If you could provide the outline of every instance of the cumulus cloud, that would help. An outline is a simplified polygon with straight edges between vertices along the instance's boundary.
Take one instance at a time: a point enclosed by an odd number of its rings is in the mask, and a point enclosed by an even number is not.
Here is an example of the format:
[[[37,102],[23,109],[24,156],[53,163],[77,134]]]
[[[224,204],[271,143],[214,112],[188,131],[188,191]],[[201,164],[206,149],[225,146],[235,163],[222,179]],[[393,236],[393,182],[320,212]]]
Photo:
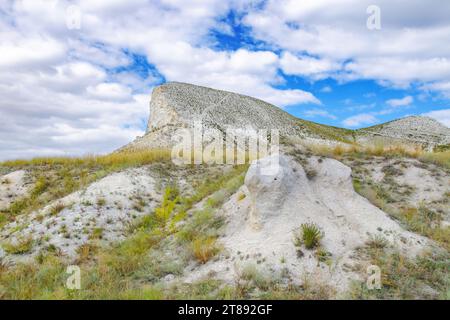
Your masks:
[[[428,116],[440,122],[448,127],[450,127],[450,109],[443,109],[441,110],[437,110],[422,114],[424,116]]]
[[[342,125],[353,128],[365,125],[370,125],[374,124],[378,122],[378,120],[374,115],[366,113],[361,113],[363,114],[359,114],[349,117],[342,121]]]
[[[319,59],[307,56],[295,56],[288,52],[284,52],[281,57],[280,62],[281,68],[285,74],[292,75],[308,76],[315,79],[319,79],[328,77],[332,72],[336,71],[340,68],[340,64],[337,63],[328,59]]]
[[[391,99],[386,101],[386,104],[392,107],[398,107],[409,106],[414,100],[412,96],[405,96],[404,98],[398,99]]]
[[[319,117],[326,118],[334,120],[338,118],[326,110],[320,109],[311,109],[306,111],[302,113],[307,117],[312,117],[310,118]]]
[[[426,84],[422,86],[422,89],[428,92],[429,91],[434,91],[439,93],[443,96],[448,99],[450,99],[450,81],[437,81],[437,82]]]
[[[450,12],[450,2],[435,1],[434,5],[418,0],[405,0],[397,1],[381,0],[376,3],[381,9],[381,30],[373,31],[366,29],[367,16],[366,8],[374,2],[369,0],[346,0],[338,2],[331,0],[306,1],[286,0],[269,0],[258,10],[250,12],[242,21],[251,28],[254,36],[293,54],[315,56],[314,60],[306,59],[317,67],[327,69],[340,69],[334,65],[340,65],[341,72],[328,74],[340,81],[349,81],[359,79],[377,80],[380,84],[388,86],[406,87],[415,82],[423,83],[448,79],[450,75],[450,47],[446,45],[450,34],[450,23],[444,12]],[[293,66],[296,61],[290,54],[291,71],[296,70]],[[301,62],[297,62],[301,69],[308,70]]]

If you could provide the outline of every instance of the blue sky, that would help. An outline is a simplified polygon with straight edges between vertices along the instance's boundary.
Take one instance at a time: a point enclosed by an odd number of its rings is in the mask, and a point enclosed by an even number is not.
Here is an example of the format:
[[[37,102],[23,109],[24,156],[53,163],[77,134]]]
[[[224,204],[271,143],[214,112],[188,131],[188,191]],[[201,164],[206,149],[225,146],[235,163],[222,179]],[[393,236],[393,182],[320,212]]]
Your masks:
[[[348,128],[359,128],[414,114],[428,115],[450,126],[450,36],[450,1],[400,0],[396,1],[333,0],[211,0],[199,1],[165,0],[73,0],[7,0],[0,3],[0,113],[4,124],[0,129],[0,159],[49,155],[72,155],[109,152],[143,134],[149,112],[150,93],[154,87],[167,81],[182,81],[247,94],[270,102],[296,116],[321,123]]]

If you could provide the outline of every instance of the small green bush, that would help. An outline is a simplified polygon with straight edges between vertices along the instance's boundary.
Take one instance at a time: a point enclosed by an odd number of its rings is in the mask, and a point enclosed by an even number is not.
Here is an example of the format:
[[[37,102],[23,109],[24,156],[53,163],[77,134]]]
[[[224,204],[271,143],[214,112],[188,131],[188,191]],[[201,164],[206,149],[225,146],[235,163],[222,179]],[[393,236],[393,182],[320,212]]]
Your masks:
[[[296,235],[295,236],[294,242],[296,246],[300,246],[303,245],[308,249],[312,249],[318,246],[320,242],[324,235],[317,225],[313,223],[305,223],[300,226],[300,232]]]

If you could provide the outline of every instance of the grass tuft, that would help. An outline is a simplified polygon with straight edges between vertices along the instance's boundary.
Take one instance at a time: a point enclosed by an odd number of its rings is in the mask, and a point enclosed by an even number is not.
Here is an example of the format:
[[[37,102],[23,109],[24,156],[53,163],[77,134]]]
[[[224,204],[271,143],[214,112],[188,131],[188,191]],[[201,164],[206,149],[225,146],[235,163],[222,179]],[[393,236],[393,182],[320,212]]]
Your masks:
[[[294,240],[294,245],[299,246],[304,245],[308,249],[312,249],[316,247],[320,244],[320,240],[323,238],[324,234],[316,224],[312,223],[305,223],[300,226],[300,232],[295,235]]]
[[[67,207],[62,203],[59,202],[50,209],[50,215],[55,216],[57,215]]]
[[[31,251],[34,242],[32,238],[30,237],[25,237],[27,238],[20,239],[15,243],[11,242],[7,242],[2,244],[2,246],[5,252],[9,254],[25,254]]]
[[[191,249],[194,257],[202,264],[206,263],[220,251],[216,243],[216,238],[212,237],[201,237],[203,238],[198,238],[192,241],[192,245]]]

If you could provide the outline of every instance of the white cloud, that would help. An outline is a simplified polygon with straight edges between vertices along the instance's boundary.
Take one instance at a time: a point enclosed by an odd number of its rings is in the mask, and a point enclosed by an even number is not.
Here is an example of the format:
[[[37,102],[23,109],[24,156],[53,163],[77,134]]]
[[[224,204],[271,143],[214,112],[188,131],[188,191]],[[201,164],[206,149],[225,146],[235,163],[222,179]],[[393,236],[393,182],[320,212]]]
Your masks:
[[[440,122],[446,126],[450,128],[450,109],[443,109],[441,110],[437,110],[422,114],[424,116],[428,116]]]
[[[399,107],[408,106],[412,104],[414,100],[412,96],[405,96],[404,98],[398,99],[391,99],[386,101],[386,104],[390,106],[395,108]]]
[[[450,81],[437,81],[439,82],[430,83],[422,86],[422,89],[426,91],[433,91],[438,92],[444,96],[446,98],[450,99]]]
[[[132,95],[131,89],[125,86],[123,86],[117,83],[101,83],[93,87],[87,87],[87,91],[92,97],[103,100],[117,101],[118,102],[130,101],[132,98],[131,93]]]
[[[298,75],[311,77],[314,79],[320,79],[329,76],[331,72],[337,71],[341,65],[328,59],[319,59],[307,56],[301,56],[297,57],[292,54],[288,52],[284,52],[281,57],[280,61],[280,65],[283,72],[289,75]]]
[[[62,59],[65,52],[65,48],[64,45],[54,39],[42,37],[38,37],[34,38],[20,38],[8,40],[9,39],[2,39],[0,46],[0,69],[8,68],[9,69],[25,67],[29,68],[37,65],[39,66],[58,59]],[[3,37],[4,33],[0,33]]]
[[[377,122],[378,122],[378,120],[375,116],[371,114],[363,113],[364,114],[359,114],[349,117],[342,121],[343,125],[347,126],[348,127],[358,127],[364,125],[371,125]]]
[[[72,59],[84,61],[110,68],[121,66],[126,66],[130,64],[131,60],[123,51],[116,47],[106,46],[98,44],[86,42],[81,41],[77,39],[69,39],[68,43],[69,45],[69,55]]]
[[[319,61],[327,61],[326,65],[339,64],[343,71],[330,75],[340,81],[349,81],[359,79],[373,79],[386,86],[406,87],[415,82],[423,83],[435,81],[443,81],[450,77],[450,47],[446,45],[450,36],[450,22],[443,12],[450,12],[450,2],[432,1],[425,2],[418,0],[403,0],[397,1],[381,0],[376,3],[381,9],[382,27],[377,31],[369,31],[366,26],[367,15],[366,8],[374,2],[370,0],[345,0],[338,3],[332,0],[307,0],[303,1],[289,0],[269,0],[258,10],[249,12],[242,21],[251,28],[254,36],[294,55],[305,55],[314,56]]]
[[[319,117],[326,118],[334,120],[338,118],[337,117],[325,110],[321,109],[311,109],[306,111],[302,113],[307,117],[312,117],[310,118]]]
[[[380,84],[391,85],[401,88],[407,88],[411,83],[418,82],[424,82],[448,79],[450,76],[450,59],[444,58],[414,59],[410,59],[402,57],[393,58],[389,57],[374,57],[372,58],[361,58],[353,62],[346,64],[345,69],[347,71],[355,77],[359,78],[379,80]]]

